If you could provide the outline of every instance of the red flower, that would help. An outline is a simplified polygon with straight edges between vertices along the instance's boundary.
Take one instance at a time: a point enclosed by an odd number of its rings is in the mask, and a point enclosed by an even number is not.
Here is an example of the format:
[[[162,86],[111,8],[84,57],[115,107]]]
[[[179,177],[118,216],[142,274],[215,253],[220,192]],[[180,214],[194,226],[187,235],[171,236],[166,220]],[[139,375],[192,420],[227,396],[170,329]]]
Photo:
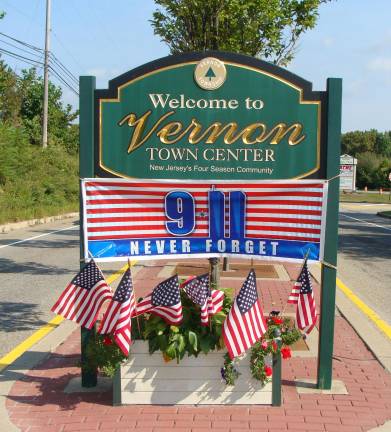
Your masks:
[[[269,366],[265,366],[264,369],[266,376],[269,377],[272,375],[272,368]]]
[[[103,340],[103,344],[106,345],[112,345],[113,343],[112,339],[108,336],[105,336]]]
[[[261,344],[261,348],[264,350],[266,350],[268,347],[268,343],[265,341],[264,340]]]
[[[272,347],[274,352],[276,352],[278,348],[278,345],[277,344],[274,340],[270,343],[272,343]]]
[[[285,347],[281,349],[281,354],[283,359],[287,359],[291,358],[291,349],[289,347]]]
[[[283,319],[281,318],[276,317],[272,317],[272,320],[275,325],[279,325],[283,324]]]

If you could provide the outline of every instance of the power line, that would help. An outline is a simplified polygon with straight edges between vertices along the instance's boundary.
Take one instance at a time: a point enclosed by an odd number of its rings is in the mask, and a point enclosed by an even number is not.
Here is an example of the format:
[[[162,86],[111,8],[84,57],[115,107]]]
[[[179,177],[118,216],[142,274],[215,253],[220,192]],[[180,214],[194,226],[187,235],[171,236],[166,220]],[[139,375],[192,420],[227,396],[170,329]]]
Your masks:
[[[72,87],[72,85],[67,82],[50,64],[49,67],[49,68],[54,74],[57,78],[58,79],[70,90],[76,95],[79,96],[79,94],[77,90]]]
[[[9,53],[4,53],[3,50],[0,49],[0,52],[7,56],[23,62],[32,66],[35,67],[39,66],[39,64],[43,65],[43,63],[33,62],[31,62],[27,60],[21,60],[19,57]]]
[[[25,42],[8,35],[2,32],[0,32],[0,36],[1,35],[16,42],[20,44],[28,47],[32,49],[40,52],[44,52],[44,50],[40,48]]]
[[[8,7],[10,7],[20,14],[21,15],[25,17],[31,22],[32,18],[32,17],[28,15],[20,9],[18,8],[13,4],[7,0],[5,0],[8,5]]]
[[[6,55],[16,58],[21,59],[31,64],[32,62],[34,65],[39,64],[43,64],[42,62],[29,58],[28,58],[17,53],[12,52],[7,50],[3,48],[0,48],[0,52],[1,52]]]
[[[16,45],[1,39],[0,38],[0,42],[5,44],[18,50],[26,53],[33,56],[40,57],[42,56],[38,54],[37,55],[36,51],[29,51],[26,49],[20,47]]]
[[[80,63],[74,56],[71,52],[64,44],[54,30],[52,28],[52,33],[55,38],[57,41],[67,53],[72,59],[75,64],[82,70],[83,70],[86,68],[80,64]]]
[[[60,59],[51,52],[50,56],[60,69],[61,68],[66,75],[68,75],[68,77],[72,79],[78,84],[78,80],[74,74],[60,61]],[[8,35],[4,33],[0,32],[0,36],[1,35],[10,39],[28,48],[41,53],[44,53],[44,50],[35,46],[30,44]],[[18,49],[29,54],[29,55],[33,55],[37,56],[37,54],[35,54],[8,42],[0,39],[0,42],[2,42],[13,47],[13,48]]]
[[[62,63],[52,52],[51,55],[52,59],[66,74],[78,84],[78,78]]]
[[[68,68],[52,53],[50,53],[51,60],[61,69],[62,69],[65,74],[71,79],[75,82],[76,85],[78,85],[78,80]]]
[[[19,53],[8,50],[0,46],[0,52],[6,55],[26,63],[35,67],[39,66],[40,70],[44,66],[44,62],[42,62],[42,54],[44,54],[44,50],[33,45],[1,32],[0,35],[21,45],[33,51],[33,52],[27,50],[9,42],[0,39],[0,41],[18,50],[28,54],[30,57],[27,57]],[[52,53],[50,53],[50,63],[49,67],[52,71],[57,79],[69,89],[77,95],[78,95],[78,91],[73,87],[78,85],[78,80],[72,72]],[[40,59],[35,61],[31,56],[37,57]],[[71,79],[71,83],[67,81]],[[39,55],[35,54],[39,52]]]
[[[36,60],[23,56],[19,54],[5,49],[0,47],[0,52],[6,55],[16,59],[24,62],[35,67],[36,68],[39,64],[41,68],[44,64],[42,61]],[[62,82],[67,88],[77,95],[78,95],[78,91],[74,88],[72,84],[67,81],[61,73],[61,72],[56,69],[51,65],[49,65],[50,70],[52,71],[56,78]]]

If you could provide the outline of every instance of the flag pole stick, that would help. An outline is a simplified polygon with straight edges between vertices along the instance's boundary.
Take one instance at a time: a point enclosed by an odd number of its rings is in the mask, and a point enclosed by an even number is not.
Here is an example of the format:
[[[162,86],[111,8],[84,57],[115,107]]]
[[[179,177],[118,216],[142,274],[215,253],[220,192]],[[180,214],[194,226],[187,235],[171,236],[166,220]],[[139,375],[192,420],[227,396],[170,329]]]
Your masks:
[[[209,324],[210,332],[212,332],[212,320],[211,315],[210,317],[208,312],[208,316]],[[211,275],[209,272],[209,291],[211,294]]]
[[[310,248],[308,248],[304,257],[303,263],[299,274],[299,276],[302,271],[304,267],[306,261],[308,257],[310,252]]]
[[[136,319],[138,330],[140,337],[142,336],[141,331],[139,320],[139,314],[138,316],[137,314]],[[131,272],[132,267],[132,264],[130,258],[128,258],[128,268]],[[134,292],[135,297],[136,297],[135,293],[135,289]],[[134,287],[133,288],[134,290]]]

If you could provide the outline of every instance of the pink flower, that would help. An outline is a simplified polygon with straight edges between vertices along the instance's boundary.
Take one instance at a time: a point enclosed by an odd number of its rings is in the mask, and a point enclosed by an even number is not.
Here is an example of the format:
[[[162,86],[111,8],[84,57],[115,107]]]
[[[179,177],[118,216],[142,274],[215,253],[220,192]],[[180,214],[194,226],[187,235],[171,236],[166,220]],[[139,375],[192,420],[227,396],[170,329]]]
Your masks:
[[[266,376],[269,377],[272,375],[272,368],[269,366],[265,366],[264,369]]]
[[[281,349],[281,354],[283,358],[283,359],[287,359],[291,358],[291,349],[288,347],[286,347]]]
[[[261,348],[264,350],[266,350],[268,347],[268,343],[265,341],[264,340],[261,344]]]

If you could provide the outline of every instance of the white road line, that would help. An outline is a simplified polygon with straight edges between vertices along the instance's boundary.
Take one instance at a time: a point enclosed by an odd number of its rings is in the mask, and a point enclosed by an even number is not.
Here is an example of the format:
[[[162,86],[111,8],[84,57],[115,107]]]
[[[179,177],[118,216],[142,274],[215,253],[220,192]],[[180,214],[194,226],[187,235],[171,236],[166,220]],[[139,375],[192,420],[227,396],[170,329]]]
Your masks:
[[[59,232],[69,230],[79,229],[79,227],[78,225],[73,227],[68,227],[39,235],[35,236],[25,239],[10,243],[10,244],[2,245],[1,244],[0,249],[11,246],[17,244],[30,241],[35,239],[50,235]]]
[[[387,230],[391,231],[391,228],[380,225],[370,222],[364,220],[349,216],[343,213],[340,213],[340,215],[345,217],[351,219],[370,225],[371,225]]]
[[[373,207],[384,206],[388,206],[391,204],[385,203],[356,203],[352,202],[352,203],[345,202],[341,202],[341,207],[350,207],[348,206],[357,207]]]

